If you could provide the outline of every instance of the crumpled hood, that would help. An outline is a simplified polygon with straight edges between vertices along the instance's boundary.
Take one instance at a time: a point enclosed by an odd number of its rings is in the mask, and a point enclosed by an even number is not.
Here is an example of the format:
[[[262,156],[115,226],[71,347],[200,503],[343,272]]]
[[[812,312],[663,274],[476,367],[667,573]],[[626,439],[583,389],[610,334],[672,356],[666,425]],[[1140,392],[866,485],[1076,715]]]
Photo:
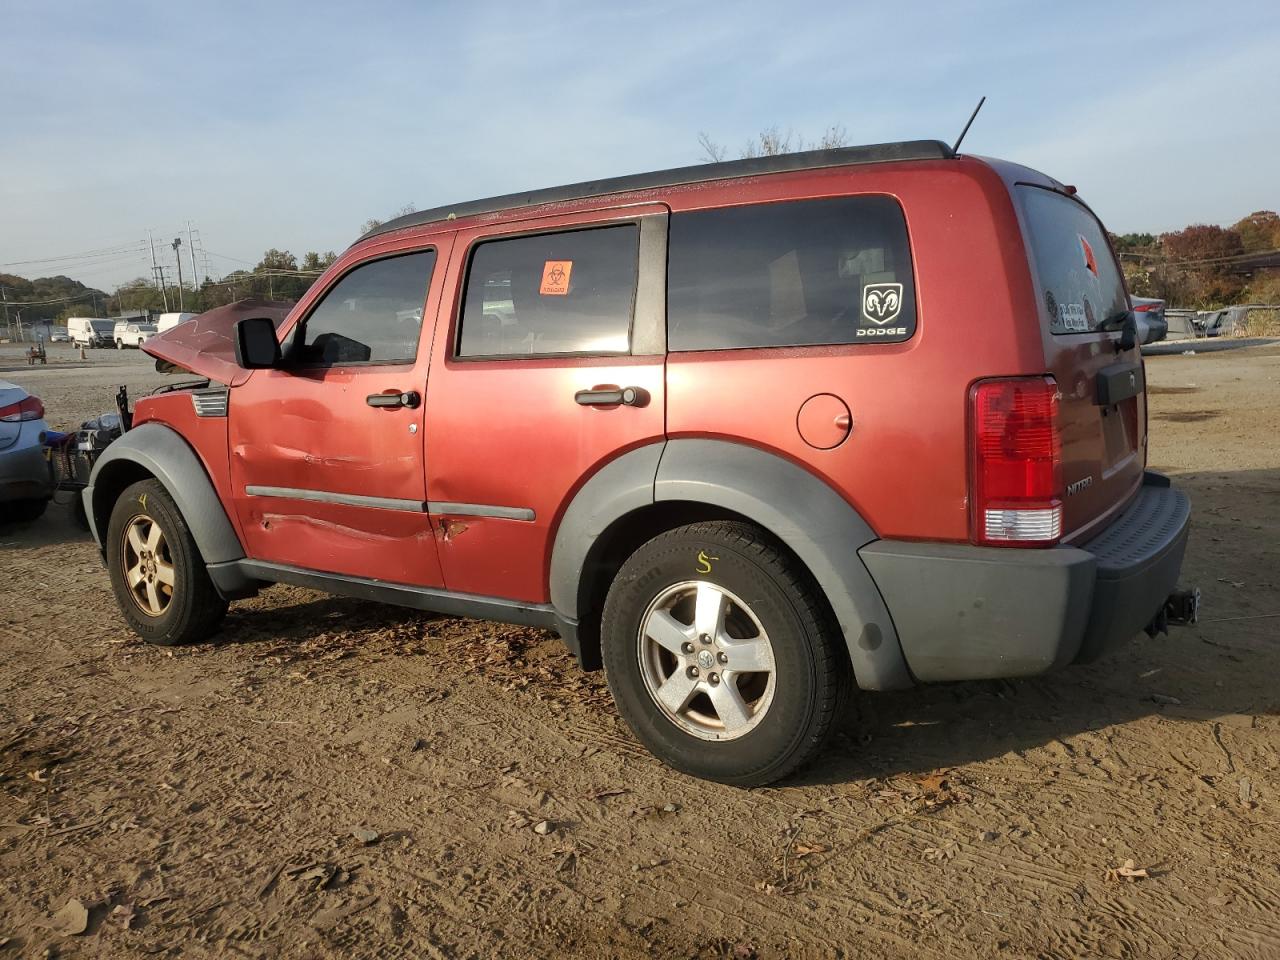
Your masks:
[[[250,317],[270,317],[278,329],[294,306],[294,302],[257,299],[244,299],[203,313],[145,341],[140,348],[149,355],[214,381],[234,387],[250,373],[237,365],[235,355],[235,325],[239,320]]]

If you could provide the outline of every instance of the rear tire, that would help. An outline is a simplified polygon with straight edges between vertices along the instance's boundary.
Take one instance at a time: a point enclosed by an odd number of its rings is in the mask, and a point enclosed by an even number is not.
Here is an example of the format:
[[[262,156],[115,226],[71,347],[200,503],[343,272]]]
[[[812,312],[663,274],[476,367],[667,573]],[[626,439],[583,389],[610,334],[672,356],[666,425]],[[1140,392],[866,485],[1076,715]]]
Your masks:
[[[229,604],[217,594],[191,533],[172,498],[157,480],[144,480],[127,487],[112,508],[105,541],[108,570],[119,607],[129,625],[145,642],[165,646],[198,642],[206,639],[219,627]]]
[[[607,594],[602,623],[602,651],[609,685],[622,717],[648,749],[667,764],[693,776],[739,786],[762,786],[795,772],[820,752],[848,696],[851,674],[843,639],[816,584],[805,568],[765,531],[743,522],[714,521],[688,525],[665,533],[644,544],[624,563]]]

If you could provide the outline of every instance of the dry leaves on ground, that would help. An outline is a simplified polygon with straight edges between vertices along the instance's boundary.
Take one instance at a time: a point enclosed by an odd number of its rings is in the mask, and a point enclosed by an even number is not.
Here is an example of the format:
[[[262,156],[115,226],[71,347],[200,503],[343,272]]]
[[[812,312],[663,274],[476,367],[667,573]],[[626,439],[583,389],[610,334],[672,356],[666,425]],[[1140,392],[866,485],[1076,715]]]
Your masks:
[[[1134,859],[1126,859],[1120,867],[1110,868],[1107,872],[1107,879],[1116,882],[1123,881],[1131,883],[1138,879],[1145,879],[1149,877],[1148,869],[1144,868],[1138,868]]]

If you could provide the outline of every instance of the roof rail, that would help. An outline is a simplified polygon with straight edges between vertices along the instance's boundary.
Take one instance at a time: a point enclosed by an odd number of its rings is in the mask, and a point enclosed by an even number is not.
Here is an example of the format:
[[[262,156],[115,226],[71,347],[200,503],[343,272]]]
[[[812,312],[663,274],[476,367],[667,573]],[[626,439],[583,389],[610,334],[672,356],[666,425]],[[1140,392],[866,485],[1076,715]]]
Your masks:
[[[659,171],[591,181],[477,200],[415,212],[395,218],[365,233],[357,242],[406,228],[530,206],[571,201],[618,193],[791,171],[908,160],[952,159],[955,155],[950,146],[938,140],[918,140],[808,151],[689,166]]]

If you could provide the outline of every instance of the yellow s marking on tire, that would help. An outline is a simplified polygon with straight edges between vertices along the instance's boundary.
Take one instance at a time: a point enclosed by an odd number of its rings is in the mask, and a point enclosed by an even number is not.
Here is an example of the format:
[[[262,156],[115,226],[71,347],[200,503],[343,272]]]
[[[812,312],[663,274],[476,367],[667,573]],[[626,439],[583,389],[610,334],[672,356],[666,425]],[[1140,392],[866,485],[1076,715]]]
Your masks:
[[[708,556],[705,551],[700,550],[697,556],[697,565],[694,571],[700,574],[708,574],[712,572],[712,561],[717,561],[721,558],[714,556]]]

